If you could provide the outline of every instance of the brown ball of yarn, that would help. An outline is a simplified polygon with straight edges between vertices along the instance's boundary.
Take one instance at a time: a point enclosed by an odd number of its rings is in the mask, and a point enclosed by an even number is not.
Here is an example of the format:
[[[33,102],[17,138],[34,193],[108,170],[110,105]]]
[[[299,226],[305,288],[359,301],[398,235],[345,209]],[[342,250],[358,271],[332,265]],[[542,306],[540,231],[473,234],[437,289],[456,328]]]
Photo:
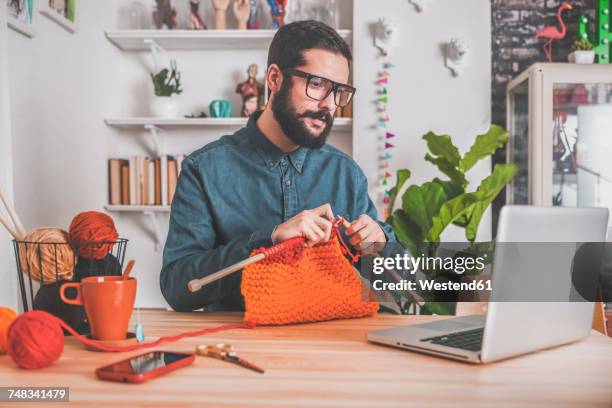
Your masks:
[[[19,253],[21,265],[21,269],[24,274],[29,275],[35,280],[44,284],[54,283],[58,280],[71,280],[74,274],[75,260],[75,255],[68,241],[68,233],[62,229],[49,227],[42,227],[33,229],[24,239],[24,242],[19,242]]]

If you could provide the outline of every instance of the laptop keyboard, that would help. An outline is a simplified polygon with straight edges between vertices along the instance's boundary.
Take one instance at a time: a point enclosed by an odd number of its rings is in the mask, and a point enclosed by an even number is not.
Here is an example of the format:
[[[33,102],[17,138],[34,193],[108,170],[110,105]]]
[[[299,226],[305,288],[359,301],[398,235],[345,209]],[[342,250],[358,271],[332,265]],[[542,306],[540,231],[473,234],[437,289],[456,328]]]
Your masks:
[[[484,327],[470,330],[452,333],[444,335],[422,339],[421,342],[428,342],[432,344],[440,345],[471,351],[478,351],[481,349]]]

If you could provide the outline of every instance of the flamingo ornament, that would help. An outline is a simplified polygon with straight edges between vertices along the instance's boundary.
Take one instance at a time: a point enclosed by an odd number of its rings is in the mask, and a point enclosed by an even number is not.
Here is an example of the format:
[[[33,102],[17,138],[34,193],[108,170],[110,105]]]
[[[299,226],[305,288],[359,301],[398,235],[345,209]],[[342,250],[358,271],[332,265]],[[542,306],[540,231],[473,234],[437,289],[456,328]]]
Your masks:
[[[565,1],[559,8],[557,12],[557,18],[559,22],[561,28],[560,32],[556,26],[551,26],[545,27],[538,31],[535,37],[536,39],[543,38],[547,39],[543,46],[544,53],[547,57],[549,62],[552,62],[552,41],[563,39],[566,35],[567,29],[562,17],[562,12],[566,10],[570,10],[573,8],[572,5]]]

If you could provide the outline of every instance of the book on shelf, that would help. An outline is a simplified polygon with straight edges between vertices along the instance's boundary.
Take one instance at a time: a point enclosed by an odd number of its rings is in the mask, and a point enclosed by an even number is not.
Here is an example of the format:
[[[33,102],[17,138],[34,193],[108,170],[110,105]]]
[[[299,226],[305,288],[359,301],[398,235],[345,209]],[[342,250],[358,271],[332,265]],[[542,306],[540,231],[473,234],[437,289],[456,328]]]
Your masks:
[[[175,193],[180,175],[180,167],[185,157],[184,155],[171,156],[164,155],[155,159],[147,157],[133,156],[127,159],[112,158],[108,160],[108,202],[112,205],[171,205]]]

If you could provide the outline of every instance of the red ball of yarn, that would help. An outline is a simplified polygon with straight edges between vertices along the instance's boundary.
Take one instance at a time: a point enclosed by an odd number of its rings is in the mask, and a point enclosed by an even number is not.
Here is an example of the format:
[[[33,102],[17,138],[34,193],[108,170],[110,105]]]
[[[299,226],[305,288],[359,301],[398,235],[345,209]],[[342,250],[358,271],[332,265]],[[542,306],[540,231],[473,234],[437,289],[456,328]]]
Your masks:
[[[26,369],[41,368],[50,365],[60,357],[63,351],[64,345],[64,335],[61,327],[56,318],[47,312],[41,311],[30,311],[22,314],[13,321],[8,330],[7,339],[7,353],[16,364],[21,367]]]
[[[69,237],[71,242],[80,257],[91,259],[101,259],[107,256],[111,251],[115,242],[118,240],[118,235],[112,218],[107,214],[95,211],[81,212],[73,218],[69,228]],[[104,242],[107,244],[91,244],[96,242]]]

